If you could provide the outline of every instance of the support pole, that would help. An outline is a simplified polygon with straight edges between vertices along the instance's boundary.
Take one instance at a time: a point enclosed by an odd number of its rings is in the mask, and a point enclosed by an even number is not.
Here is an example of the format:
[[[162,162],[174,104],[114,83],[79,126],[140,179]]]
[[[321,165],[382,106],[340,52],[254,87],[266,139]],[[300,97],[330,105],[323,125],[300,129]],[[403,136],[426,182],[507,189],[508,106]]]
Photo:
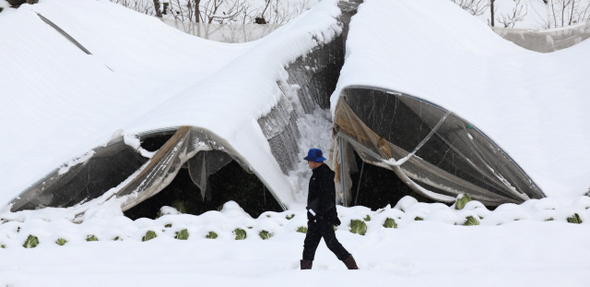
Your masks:
[[[345,140],[341,137],[339,138],[340,144],[340,162],[341,176],[342,190],[342,194],[343,206],[348,206],[347,198],[346,197],[345,178],[344,167],[345,167],[344,163],[343,152],[344,152],[343,147],[343,140]]]
[[[365,163],[366,162],[362,161],[361,171],[360,171],[358,184],[357,186],[357,190],[354,204],[356,207],[357,203],[360,190],[360,186],[362,181],[362,177],[365,164]]]

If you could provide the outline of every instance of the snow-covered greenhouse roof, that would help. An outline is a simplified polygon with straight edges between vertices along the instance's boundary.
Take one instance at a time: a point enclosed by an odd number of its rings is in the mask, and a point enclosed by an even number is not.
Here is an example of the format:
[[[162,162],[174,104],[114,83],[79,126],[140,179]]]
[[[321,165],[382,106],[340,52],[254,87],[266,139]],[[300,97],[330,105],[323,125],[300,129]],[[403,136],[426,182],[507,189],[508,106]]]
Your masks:
[[[425,0],[365,0],[352,18],[348,32],[341,8],[351,7],[334,0],[323,0],[315,7],[262,39],[242,44],[226,44],[205,40],[177,31],[153,17],[143,15],[103,0],[40,1],[38,5],[24,5],[17,9],[5,9],[0,15],[0,44],[5,52],[0,57],[0,88],[4,96],[0,108],[0,130],[2,154],[0,158],[0,203],[5,205],[25,191],[30,193],[14,202],[14,207],[70,206],[87,196],[81,193],[75,203],[52,192],[68,184],[91,194],[108,190],[91,188],[104,178],[111,179],[109,195],[127,196],[138,190],[149,190],[144,198],[166,185],[181,166],[188,168],[194,183],[205,189],[207,175],[232,159],[257,176],[284,208],[302,204],[302,194],[288,176],[300,160],[298,138],[297,120],[318,107],[331,108],[337,122],[339,101],[355,88],[376,90],[429,105],[464,126],[476,129],[489,147],[488,155],[499,152],[507,159],[487,166],[488,156],[477,167],[484,176],[477,190],[492,203],[511,202],[542,196],[579,196],[590,188],[590,130],[589,99],[590,41],[561,51],[545,54],[528,51],[500,38],[485,25],[449,1]],[[95,164],[114,154],[130,168],[120,171],[104,169],[84,181],[74,181],[75,173],[90,173]],[[160,134],[172,138],[155,153],[144,149],[139,141]],[[435,186],[443,186],[429,176],[436,173],[452,184],[453,178],[433,168],[444,164],[429,162],[424,178]],[[474,182],[467,182],[445,187],[451,198]],[[198,151],[226,153],[212,165],[205,154],[195,157]],[[450,150],[463,156],[465,151],[446,140]],[[421,119],[430,130],[439,119]],[[355,98],[357,110],[365,101],[362,95]],[[121,205],[130,207],[136,204],[132,196]],[[425,194],[440,200],[437,192]],[[377,132],[374,138],[389,138]],[[474,162],[467,155],[465,165]],[[347,53],[342,66],[344,45]],[[406,155],[410,150],[396,153]]]
[[[500,38],[485,25],[449,1],[426,0],[422,1],[404,0],[395,1],[366,0],[351,21],[347,42],[347,54],[337,87],[331,98],[332,110],[336,111],[339,98],[351,87],[365,87],[411,97],[448,111],[469,123],[485,134],[518,165],[547,196],[579,196],[589,191],[590,183],[590,115],[587,111],[590,106],[590,56],[590,41],[585,41],[568,49],[546,54],[526,50]],[[369,101],[369,97],[361,98],[357,102]]]
[[[342,32],[337,19],[341,12],[335,0],[326,1],[261,40],[243,44],[226,44],[201,39],[178,31],[164,24],[156,18],[140,14],[107,1],[67,0],[63,1],[41,1],[36,5],[24,5],[17,9],[10,9],[0,13],[0,44],[4,52],[0,58],[0,84],[3,96],[0,115],[3,154],[0,158],[0,203],[5,204],[34,184],[41,193],[44,182],[36,182],[50,174],[59,176],[111,144],[122,141],[143,155],[137,136],[173,130],[186,126],[209,131],[214,137],[223,141],[220,147],[228,147],[243,160],[245,165],[259,176],[282,204],[289,206],[293,201],[292,188],[274,155],[268,139],[280,131],[269,130],[285,126],[265,119],[277,107],[283,107],[288,112],[292,110],[290,102],[297,87],[288,83],[288,66],[305,62],[305,56],[333,40]],[[94,21],[86,20],[85,13],[92,13]]]

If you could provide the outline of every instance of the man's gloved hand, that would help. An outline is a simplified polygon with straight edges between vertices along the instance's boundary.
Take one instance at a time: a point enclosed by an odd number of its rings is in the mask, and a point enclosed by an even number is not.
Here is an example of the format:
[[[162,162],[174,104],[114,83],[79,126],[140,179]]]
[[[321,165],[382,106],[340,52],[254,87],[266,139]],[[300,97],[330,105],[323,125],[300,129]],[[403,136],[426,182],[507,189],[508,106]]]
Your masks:
[[[334,221],[334,225],[337,226],[341,225],[341,222],[337,216]]]

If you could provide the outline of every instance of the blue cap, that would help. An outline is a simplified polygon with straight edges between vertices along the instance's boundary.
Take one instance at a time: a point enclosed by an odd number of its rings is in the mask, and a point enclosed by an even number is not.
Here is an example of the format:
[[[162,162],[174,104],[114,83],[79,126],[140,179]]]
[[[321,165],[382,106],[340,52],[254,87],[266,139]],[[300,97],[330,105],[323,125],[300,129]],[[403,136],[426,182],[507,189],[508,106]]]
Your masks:
[[[322,162],[326,160],[326,158],[324,158],[321,149],[313,148],[308,151],[308,155],[304,158],[304,160],[316,162]]]

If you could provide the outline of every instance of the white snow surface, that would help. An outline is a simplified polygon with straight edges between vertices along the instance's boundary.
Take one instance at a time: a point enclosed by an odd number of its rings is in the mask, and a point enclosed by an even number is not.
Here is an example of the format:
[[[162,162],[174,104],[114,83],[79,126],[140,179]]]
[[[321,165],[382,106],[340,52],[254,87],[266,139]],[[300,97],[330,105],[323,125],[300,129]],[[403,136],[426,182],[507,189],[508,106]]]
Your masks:
[[[582,196],[587,159],[588,119],[582,111],[590,105],[580,95],[589,85],[578,80],[588,75],[588,42],[548,55],[531,53],[503,41],[459,9],[436,0],[365,1],[354,21],[348,43],[348,58],[338,88],[351,84],[378,84],[429,99],[453,111],[475,124],[507,150],[552,197],[523,203],[503,205],[492,211],[473,201],[460,210],[441,204],[424,204],[406,196],[394,206],[375,211],[362,207],[337,208],[342,223],[335,232],[343,245],[353,254],[362,270],[349,272],[321,242],[312,271],[298,271],[304,235],[296,230],[307,223],[304,209],[297,207],[280,213],[267,212],[253,219],[233,202],[227,202],[221,211],[211,211],[198,216],[175,213],[172,209],[156,220],[142,219],[133,221],[124,216],[115,200],[86,211],[83,223],[72,223],[77,208],[0,213],[0,286],[262,286],[589,286],[590,252],[590,197]],[[2,101],[0,108],[0,204],[5,204],[33,181],[96,146],[106,144],[114,133],[132,141],[134,134],[144,130],[195,123],[213,128],[234,144],[252,134],[254,143],[233,145],[250,157],[269,154],[261,133],[255,127],[255,118],[265,113],[277,99],[276,82],[281,80],[284,60],[310,47],[309,31],[329,37],[335,26],[333,1],[324,0],[311,11],[261,41],[230,46],[186,36],[152,18],[121,8],[105,0],[41,0],[39,4],[0,12],[0,85]],[[93,54],[87,56],[40,20],[34,12],[41,13],[67,31]],[[364,235],[350,233],[350,220],[365,220],[368,232]],[[40,244],[29,250],[22,246],[30,234],[38,237]],[[246,230],[246,240],[233,240],[236,227]],[[468,216],[479,218],[479,226],[461,226]],[[174,239],[175,233],[187,228],[189,240]],[[363,26],[384,20],[379,29],[362,30]],[[397,228],[382,227],[387,217],[396,220]],[[143,236],[151,229],[158,237],[142,243]],[[309,144],[326,145],[322,140],[314,141],[316,129],[308,139]],[[567,219],[577,214],[583,224],[567,223]],[[272,237],[263,241],[258,235],[262,230],[272,233]],[[315,118],[301,122],[304,130],[314,124]],[[94,235],[98,242],[86,242],[88,235]],[[67,240],[63,247],[54,243],[60,238]],[[219,236],[215,239],[205,238],[212,231]],[[195,101],[207,101],[207,108],[199,106]],[[560,100],[547,103],[553,95]],[[172,109],[179,102],[184,109]],[[217,122],[205,116],[218,116]],[[320,127],[328,131],[323,119]]]
[[[590,107],[590,80],[590,41],[584,41],[577,45],[561,51],[545,54],[529,51],[503,39],[490,30],[488,26],[461,9],[450,1],[424,0],[419,1],[405,0],[366,0],[352,20],[347,43],[347,54],[337,88],[330,101],[334,108],[342,89],[351,85],[368,85],[396,90],[434,103],[453,112],[476,126],[515,160],[547,196],[578,196],[590,191],[590,182]]]
[[[395,206],[372,211],[364,207],[337,208],[342,223],[336,231],[338,239],[356,259],[361,270],[349,271],[321,242],[310,272],[298,270],[304,236],[298,229],[307,225],[305,210],[290,210],[279,213],[266,211],[257,218],[250,217],[234,202],[227,202],[221,211],[210,211],[198,216],[170,213],[155,220],[141,219],[133,221],[122,215],[117,205],[110,205],[112,213],[102,212],[78,225],[60,216],[51,218],[64,210],[49,209],[12,214],[9,222],[0,225],[0,272],[0,286],[200,286],[210,284],[218,286],[374,286],[390,285],[405,286],[588,286],[590,282],[587,271],[590,267],[590,250],[586,247],[590,236],[590,198],[582,197],[572,200],[548,198],[528,201],[522,205],[506,204],[491,212],[477,202],[468,202],[461,211],[442,204],[421,204],[411,197],[405,197]],[[351,220],[362,220],[368,228],[365,235],[350,233]],[[36,236],[40,242],[35,248],[27,249],[22,246],[30,234]],[[478,226],[462,226],[468,216],[483,218]],[[185,228],[189,234],[188,240],[175,239],[175,234]],[[246,230],[245,240],[236,240],[234,231],[238,228]],[[582,224],[567,223],[567,219],[576,213],[583,220]],[[397,228],[387,228],[382,225],[388,217],[397,222]],[[158,236],[148,241],[141,241],[148,231],[154,231]],[[264,230],[273,235],[264,241],[258,234]],[[55,243],[60,238],[67,241],[62,247]],[[214,239],[207,238],[211,231],[219,236]],[[98,241],[85,241],[92,234]]]

